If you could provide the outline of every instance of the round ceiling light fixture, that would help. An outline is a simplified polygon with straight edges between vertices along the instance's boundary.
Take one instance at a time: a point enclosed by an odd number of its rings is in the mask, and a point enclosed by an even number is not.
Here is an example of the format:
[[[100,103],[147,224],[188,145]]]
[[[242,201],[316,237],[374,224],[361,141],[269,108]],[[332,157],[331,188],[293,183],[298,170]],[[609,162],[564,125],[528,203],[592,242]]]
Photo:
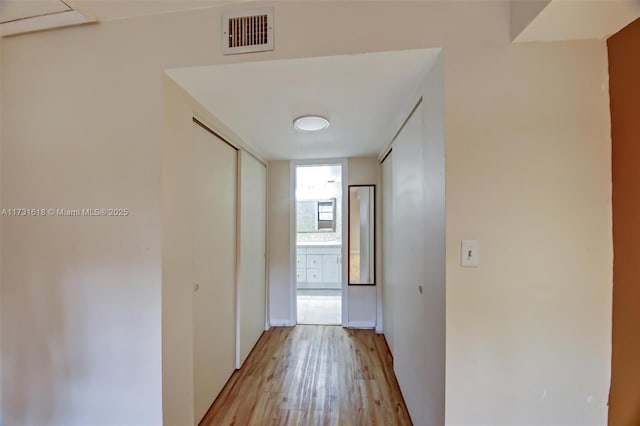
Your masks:
[[[315,115],[307,115],[296,118],[293,122],[293,125],[295,129],[301,132],[316,132],[324,130],[328,128],[330,124],[328,119],[321,116]]]

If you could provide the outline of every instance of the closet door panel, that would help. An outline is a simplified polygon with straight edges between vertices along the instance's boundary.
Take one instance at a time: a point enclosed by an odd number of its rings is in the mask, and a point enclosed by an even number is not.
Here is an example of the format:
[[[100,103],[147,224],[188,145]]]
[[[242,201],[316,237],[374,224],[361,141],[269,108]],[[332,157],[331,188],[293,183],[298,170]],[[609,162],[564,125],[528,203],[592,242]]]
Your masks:
[[[241,171],[241,265],[239,292],[239,358],[238,367],[242,364],[254,346],[264,330],[265,326],[266,292],[266,265],[266,167],[259,161],[246,152],[242,152]]]
[[[414,424],[424,424],[424,401],[426,377],[425,371],[426,343],[425,332],[424,287],[425,283],[424,268],[425,245],[424,236],[424,183],[422,107],[419,107],[406,124],[393,145],[393,214],[393,269],[396,287],[394,293],[394,343],[394,368],[408,408]]]
[[[235,369],[235,322],[236,242],[237,150],[194,122],[193,142],[193,226],[194,232],[193,239],[194,249],[193,253],[194,283],[184,283],[193,286],[194,403],[195,423],[200,421]]]

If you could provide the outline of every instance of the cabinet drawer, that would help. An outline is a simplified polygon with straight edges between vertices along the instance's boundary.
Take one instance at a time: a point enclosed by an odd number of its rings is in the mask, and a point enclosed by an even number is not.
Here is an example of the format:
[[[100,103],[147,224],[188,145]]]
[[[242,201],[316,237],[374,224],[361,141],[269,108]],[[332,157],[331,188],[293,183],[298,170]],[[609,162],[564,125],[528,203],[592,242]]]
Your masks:
[[[306,268],[306,258],[307,256],[303,254],[298,254],[297,257],[297,263],[296,267],[299,268]]]
[[[322,256],[320,255],[307,255],[306,258],[306,267],[309,268],[322,268]]]
[[[312,283],[322,282],[322,273],[321,269],[317,269],[313,268],[315,269],[307,269],[307,282]]]
[[[296,272],[296,282],[300,283],[301,282],[306,282],[307,278],[307,270],[305,269],[297,269]]]

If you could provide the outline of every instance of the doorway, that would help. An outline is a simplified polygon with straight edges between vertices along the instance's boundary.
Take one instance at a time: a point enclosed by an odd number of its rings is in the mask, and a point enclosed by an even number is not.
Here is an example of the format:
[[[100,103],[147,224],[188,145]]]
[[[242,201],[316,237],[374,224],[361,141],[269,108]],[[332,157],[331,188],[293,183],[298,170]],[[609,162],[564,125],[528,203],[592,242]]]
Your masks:
[[[304,324],[340,325],[342,321],[342,218],[343,184],[341,164],[317,164],[313,165],[297,165],[295,171],[296,247],[296,285],[297,323]]]

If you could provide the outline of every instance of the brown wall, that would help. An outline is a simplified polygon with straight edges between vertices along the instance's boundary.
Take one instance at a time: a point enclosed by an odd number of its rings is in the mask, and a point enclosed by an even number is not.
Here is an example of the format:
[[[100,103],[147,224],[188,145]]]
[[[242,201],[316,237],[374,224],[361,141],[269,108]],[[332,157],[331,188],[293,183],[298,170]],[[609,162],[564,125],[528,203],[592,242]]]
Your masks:
[[[613,205],[613,233],[614,255],[612,370],[609,416],[609,425],[640,425],[640,419],[640,18],[608,39],[612,141]]]

